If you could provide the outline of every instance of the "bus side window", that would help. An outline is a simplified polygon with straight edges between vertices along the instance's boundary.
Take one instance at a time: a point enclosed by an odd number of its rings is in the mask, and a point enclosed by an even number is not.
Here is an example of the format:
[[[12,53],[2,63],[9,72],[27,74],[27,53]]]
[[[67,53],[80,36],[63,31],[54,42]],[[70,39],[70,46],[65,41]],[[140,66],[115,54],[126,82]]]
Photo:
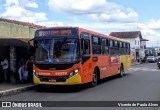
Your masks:
[[[122,42],[119,42],[119,52],[121,56],[123,52],[121,51],[123,51],[122,48]]]
[[[108,40],[110,41],[109,45],[110,45],[109,49],[110,47],[110,55],[114,55],[115,54],[114,47],[114,41],[112,40]]]
[[[85,32],[82,32],[80,35],[81,39],[80,44],[81,42],[81,55],[89,55],[90,53],[90,34]]]
[[[130,55],[130,45],[131,44],[127,43],[127,48],[126,46],[127,50],[127,54]]]
[[[102,51],[101,49],[102,53],[103,54],[108,54],[109,52],[108,43],[108,39],[104,38],[102,38],[101,41]]]
[[[89,55],[90,53],[90,43],[89,39],[83,39],[82,37],[81,41],[81,45],[82,55]]]
[[[92,36],[92,53],[95,54],[101,54],[101,42],[100,38],[96,36]]]
[[[110,40],[110,47],[113,47],[113,42],[114,41]]]
[[[114,41],[114,50],[116,55],[120,54],[119,53],[119,47],[118,43],[120,43],[118,41]]]
[[[124,42],[123,41],[122,46],[123,54],[122,52],[123,55],[126,54],[126,46]]]
[[[102,48],[101,47],[102,51],[101,49],[102,53],[103,54],[107,53],[105,52],[106,40],[107,39],[102,38],[101,40],[101,44]]]
[[[130,42],[129,45],[129,56],[131,53]]]

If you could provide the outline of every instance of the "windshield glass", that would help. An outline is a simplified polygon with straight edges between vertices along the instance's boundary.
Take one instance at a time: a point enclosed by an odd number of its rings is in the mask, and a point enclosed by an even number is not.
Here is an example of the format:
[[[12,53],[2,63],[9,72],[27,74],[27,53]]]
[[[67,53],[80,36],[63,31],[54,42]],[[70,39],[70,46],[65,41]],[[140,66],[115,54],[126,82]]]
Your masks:
[[[36,50],[35,61],[40,63],[49,63],[66,62],[73,62],[78,60],[79,58],[79,52],[78,43],[78,39],[74,38],[70,38],[61,37],[57,38],[47,39],[40,39],[35,41],[35,46]]]

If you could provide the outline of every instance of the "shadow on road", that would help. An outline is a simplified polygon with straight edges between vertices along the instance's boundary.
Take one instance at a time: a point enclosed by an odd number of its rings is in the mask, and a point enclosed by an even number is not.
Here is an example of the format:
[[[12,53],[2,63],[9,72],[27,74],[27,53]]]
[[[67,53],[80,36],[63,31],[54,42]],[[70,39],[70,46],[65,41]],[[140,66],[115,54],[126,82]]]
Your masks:
[[[87,89],[86,85],[82,86],[84,85],[77,85],[67,86],[63,86],[49,85],[39,85],[38,87],[37,85],[36,92],[40,92],[53,93],[69,93],[78,92],[82,90]]]
[[[105,78],[101,80],[100,79],[99,85],[104,84],[110,81],[117,80],[120,78],[124,78],[130,76],[131,74],[126,73],[122,76],[124,77],[120,77],[117,75]]]
[[[36,92],[40,92],[51,93],[73,93],[83,91],[87,89],[91,89],[92,87],[91,88],[89,83],[86,84],[80,85],[65,86],[48,85],[39,85],[35,88]],[[108,77],[104,79],[100,80],[99,84],[96,86],[101,86],[99,85],[104,84],[110,81],[117,79],[120,79],[116,76],[110,76],[112,77]],[[122,78],[129,76],[131,74],[124,74],[124,76]]]

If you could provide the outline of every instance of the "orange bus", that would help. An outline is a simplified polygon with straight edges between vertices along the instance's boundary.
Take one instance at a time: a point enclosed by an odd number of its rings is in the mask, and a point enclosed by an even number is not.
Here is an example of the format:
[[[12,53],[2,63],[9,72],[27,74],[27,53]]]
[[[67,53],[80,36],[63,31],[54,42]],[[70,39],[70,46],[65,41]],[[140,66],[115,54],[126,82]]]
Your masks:
[[[33,80],[35,84],[43,84],[66,85],[72,85],[90,83],[92,87],[97,85],[100,79],[115,75],[123,76],[123,72],[128,69],[129,65],[126,70],[124,66],[129,64],[122,64],[130,60],[125,58],[127,57],[130,58],[130,45],[127,41],[114,37],[102,34],[85,29],[77,27],[54,27],[50,28],[46,28],[35,31],[35,36],[33,40],[34,42],[34,55],[33,76]]]

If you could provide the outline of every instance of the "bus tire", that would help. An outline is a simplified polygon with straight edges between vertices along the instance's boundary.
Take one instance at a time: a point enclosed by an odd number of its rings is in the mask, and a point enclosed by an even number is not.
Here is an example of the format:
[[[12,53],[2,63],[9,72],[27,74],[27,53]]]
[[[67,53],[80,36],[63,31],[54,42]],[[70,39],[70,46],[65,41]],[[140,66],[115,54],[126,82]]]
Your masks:
[[[92,75],[92,78],[91,87],[93,87],[97,86],[98,82],[98,73],[96,69],[95,69]]]
[[[120,68],[120,72],[118,76],[121,77],[123,77],[124,73],[124,68],[122,64],[121,64]]]

